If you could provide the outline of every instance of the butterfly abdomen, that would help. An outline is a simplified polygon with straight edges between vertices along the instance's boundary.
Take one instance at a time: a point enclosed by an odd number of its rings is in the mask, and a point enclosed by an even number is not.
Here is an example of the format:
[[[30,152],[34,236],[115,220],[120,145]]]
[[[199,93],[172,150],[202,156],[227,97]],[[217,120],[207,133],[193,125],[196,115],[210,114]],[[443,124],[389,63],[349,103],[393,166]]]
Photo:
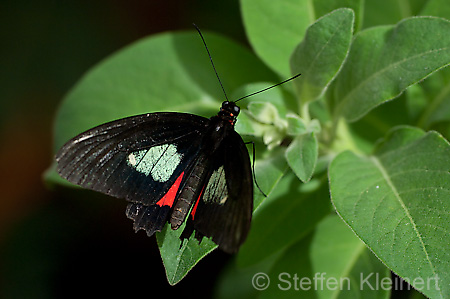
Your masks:
[[[178,229],[184,221],[191,207],[194,202],[201,194],[201,187],[206,179],[208,166],[208,159],[204,155],[199,157],[185,184],[173,209],[173,211],[169,221],[172,229]]]

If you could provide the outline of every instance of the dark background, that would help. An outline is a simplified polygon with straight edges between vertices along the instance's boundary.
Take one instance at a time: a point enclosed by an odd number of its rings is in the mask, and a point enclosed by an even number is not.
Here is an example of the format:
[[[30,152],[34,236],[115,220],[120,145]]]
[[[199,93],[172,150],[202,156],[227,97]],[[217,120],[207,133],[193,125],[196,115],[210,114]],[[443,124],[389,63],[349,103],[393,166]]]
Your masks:
[[[132,229],[132,221],[125,217],[126,202],[90,192],[55,186],[45,186],[42,175],[52,162],[52,123],[59,103],[67,92],[86,71],[108,55],[145,36],[170,30],[192,30],[192,21],[205,30],[212,30],[245,43],[245,36],[240,15],[238,0],[217,1],[197,0],[173,0],[169,1],[143,0],[50,1],[3,0],[0,5],[1,58],[0,79],[0,161],[2,178],[0,182],[0,298],[48,298],[123,295],[129,297],[139,295],[149,297],[173,295],[207,297],[211,296],[215,280],[230,257],[218,250],[200,262],[181,283],[174,287],[168,285],[154,237],[149,238],[142,232],[135,234]]]

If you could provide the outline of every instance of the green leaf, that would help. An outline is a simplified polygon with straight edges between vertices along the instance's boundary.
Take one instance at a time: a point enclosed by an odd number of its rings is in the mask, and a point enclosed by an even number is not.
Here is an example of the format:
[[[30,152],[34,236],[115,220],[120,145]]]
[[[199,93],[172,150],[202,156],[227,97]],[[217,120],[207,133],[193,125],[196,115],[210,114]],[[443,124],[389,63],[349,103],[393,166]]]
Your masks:
[[[235,129],[238,132],[242,135],[247,135],[251,136],[262,137],[264,133],[270,125],[262,124],[254,120],[254,119],[251,115],[247,110],[241,110],[238,121],[236,122]]]
[[[320,97],[325,91],[330,83],[335,77],[339,71],[349,51],[352,35],[354,19],[354,12],[350,9],[344,8],[333,11],[329,14],[322,17],[308,28],[304,40],[297,47],[294,51],[291,57],[290,62],[291,69],[293,74],[301,73],[302,77],[294,81],[299,97],[302,102],[306,102],[314,100]]]
[[[363,24],[365,28],[382,25],[389,25],[394,24],[398,22],[402,19],[418,15],[422,9],[427,0],[409,0],[405,1],[401,0],[379,0],[375,1],[364,1],[364,11]]]
[[[307,27],[315,18],[312,5],[310,1],[285,0],[274,1],[268,0],[240,0],[241,8],[244,24],[248,38],[257,55],[272,69],[284,77],[289,77],[290,73],[289,64],[289,58],[293,50],[302,39],[305,31]]]
[[[159,111],[171,111],[190,112],[209,117],[217,113],[223,100],[223,95],[201,41],[197,33],[191,32],[182,33],[165,33],[140,40],[107,58],[88,72],[67,95],[58,110],[55,123],[55,151],[66,141],[79,133],[102,123],[127,116]],[[204,34],[225,88],[230,94],[241,85],[259,81],[277,81],[276,77],[255,57],[245,48],[228,39],[215,34],[206,32]]]
[[[280,115],[280,116],[284,117],[288,110],[297,110],[297,105],[296,100],[293,95],[293,88],[292,88],[292,93],[288,91],[290,85],[286,84],[283,84],[252,96],[246,99],[239,103],[244,106],[247,102],[249,106],[251,102],[266,102],[274,105],[277,109]],[[280,81],[274,82],[263,82],[253,83],[247,84],[242,86],[232,93],[232,99],[236,99],[256,92],[267,88],[279,82]]]
[[[450,19],[450,6],[448,1],[446,0],[428,0],[420,13],[420,15],[427,16],[435,16],[442,17],[448,19]]]
[[[249,113],[253,116],[253,118],[260,122],[264,124],[272,124],[276,123],[279,119],[279,116],[277,108],[275,106],[268,102],[252,102],[248,105],[248,109]]]
[[[426,108],[428,106],[427,95],[422,87],[420,83],[410,86],[405,92],[405,102],[406,108],[403,114],[416,123],[420,115]],[[429,80],[446,69],[443,69],[434,74],[430,76],[427,80]]]
[[[178,230],[172,231],[168,225],[165,226],[162,232],[156,234],[158,244],[165,270],[167,279],[170,285],[175,285],[184,278],[187,274],[201,259],[218,247],[211,239],[204,238],[200,244],[196,238],[195,240],[194,233],[187,241],[185,240],[182,245],[179,238],[186,224],[183,224]]]
[[[241,134],[253,136],[262,137],[266,131],[273,129],[272,125],[274,122],[282,128],[286,126],[285,122],[279,119],[280,118],[284,119],[287,113],[288,109],[297,110],[297,107],[295,101],[290,93],[279,87],[276,87],[255,95],[251,97],[251,102],[247,105],[249,110],[242,109],[235,127],[236,130]],[[272,84],[267,82],[268,83],[254,83],[245,85],[238,89],[232,94],[232,98],[237,99],[244,96],[266,88]],[[263,120],[258,121],[257,113],[251,112],[251,107],[261,106],[265,107],[265,105],[269,105],[265,108],[273,107],[277,108],[273,112],[278,115],[272,119],[273,121],[261,119]]]
[[[323,16],[335,10],[343,7],[352,9],[354,11],[356,18],[354,27],[355,31],[359,31],[362,23],[363,12],[363,8],[365,1],[361,0],[314,0],[314,8],[317,16]]]
[[[425,133],[417,129],[401,127],[392,131],[378,147],[374,155],[369,157],[358,156],[349,151],[339,154],[332,162],[329,169],[329,177],[332,200],[342,218],[367,245],[384,263],[401,277],[408,278],[413,286],[431,298],[449,298],[450,290],[450,257],[447,250],[450,245],[450,203],[449,199],[450,181],[450,145],[442,136],[435,132]]]
[[[287,130],[287,134],[291,136],[295,136],[305,134],[307,131],[306,125],[302,118],[301,119],[298,115],[291,113],[290,113],[286,115],[286,119],[288,124]]]
[[[365,246],[337,216],[331,215],[320,222],[314,233],[291,246],[275,264],[269,273],[270,285],[262,294],[262,298],[298,298],[300,293],[302,298],[389,298],[389,291],[381,289],[378,281],[391,278],[388,270]]]
[[[315,133],[311,131],[311,133],[306,134],[296,137],[293,141],[288,147],[285,153],[285,157],[290,167],[302,182],[308,182],[311,178],[314,172],[318,157],[318,142]]]
[[[404,126],[399,126],[389,131],[386,137],[378,142],[374,151],[378,157],[379,156],[385,153],[407,145],[412,142],[422,137],[424,133],[421,129],[412,127]]]
[[[412,290],[409,296],[409,299],[427,299],[427,297],[417,291],[413,289]]]
[[[381,25],[389,25],[394,24],[398,22],[403,18],[402,13],[398,4],[401,1],[383,0],[377,1],[365,1],[363,24],[364,28],[368,28]],[[409,12],[403,17],[409,17],[410,13]],[[387,6],[390,9],[386,9]]]
[[[278,149],[273,151],[270,156],[264,156],[257,160],[256,160],[254,168],[255,168],[255,177],[258,184],[261,189],[267,196],[271,196],[271,192],[275,190],[282,177],[284,176],[288,169],[284,157],[282,149]],[[254,196],[254,211],[257,211],[258,207],[265,201],[266,197],[260,192],[258,188],[254,188],[255,195]]]
[[[334,98],[336,99],[334,115],[335,118],[343,116],[350,121],[355,121],[377,106],[400,95],[407,87],[423,79],[432,73],[450,63],[450,22],[443,19],[428,17],[417,17],[403,20],[396,26],[383,26],[365,30],[357,34],[353,42],[349,56],[339,76],[336,81]]]
[[[280,74],[284,79],[290,75],[290,69],[288,60],[293,51],[303,38],[306,30],[308,26],[321,16],[341,7],[345,7],[353,9],[359,17],[357,21],[357,29],[359,29],[361,21],[362,0],[336,0],[332,1],[326,0],[305,1],[287,0],[272,1],[268,0],[240,0],[244,25],[248,38],[253,48],[259,57],[273,70]]]
[[[267,146],[269,150],[273,148],[278,146],[283,140],[286,134],[287,128],[287,121],[280,118],[276,107],[269,102],[251,102],[248,106],[248,115],[253,119],[255,124],[250,126],[254,133],[259,135],[263,137],[263,141]]]
[[[239,121],[236,126],[236,130],[242,134],[260,137],[262,137],[264,143],[267,147],[270,150],[280,145],[284,138],[285,138],[288,124],[284,118],[281,118],[276,107],[269,102],[251,102],[248,106],[248,110],[243,110]]]
[[[172,231],[167,224],[161,233],[157,233],[157,240],[161,255],[164,265],[168,282],[173,286],[183,279],[194,266],[205,256],[217,248],[217,245],[208,238],[204,238],[200,244],[193,234],[189,239],[182,244],[179,238],[184,228],[184,223],[177,231]],[[258,183],[262,189],[270,195],[278,184],[286,169],[285,163],[282,158],[282,154],[275,154],[272,158],[263,160],[258,160],[255,166],[255,171]],[[257,209],[260,204],[264,201],[265,197],[261,194],[259,190],[255,188],[255,196],[254,209]]]
[[[414,105],[413,101],[417,102],[417,98],[411,99],[412,91],[421,88],[416,84],[408,88],[404,94],[403,94],[394,101],[389,101],[379,106],[372,110],[358,121],[349,124],[349,129],[351,133],[351,140],[353,140],[358,149],[367,154],[371,154],[373,151],[373,147],[376,142],[385,137],[388,132],[394,127],[402,125],[414,125],[417,123],[417,111],[415,112],[416,116],[413,116]],[[427,81],[440,72],[440,71],[431,76]],[[349,149],[348,147],[344,149]]]
[[[329,201],[328,188],[318,180],[314,180],[306,184],[301,184],[292,173],[282,179],[275,190],[258,209],[254,214],[252,222],[252,226],[247,240],[240,249],[237,262],[240,267],[247,267],[258,263],[270,256],[280,251],[303,237],[314,228],[317,223],[329,213],[331,207]]]
[[[259,292],[252,284],[252,280],[255,274],[263,272],[264,273],[268,273],[282,253],[281,251],[279,254],[275,254],[267,258],[263,261],[257,264],[242,268],[238,265],[235,258],[229,263],[228,263],[218,280],[216,284],[214,298],[220,299],[239,298],[257,298]]]
[[[425,107],[418,123],[420,127],[428,128],[432,125],[441,122],[450,121],[450,68],[445,68],[424,81],[420,86],[422,87],[424,93],[428,98],[429,101]]]

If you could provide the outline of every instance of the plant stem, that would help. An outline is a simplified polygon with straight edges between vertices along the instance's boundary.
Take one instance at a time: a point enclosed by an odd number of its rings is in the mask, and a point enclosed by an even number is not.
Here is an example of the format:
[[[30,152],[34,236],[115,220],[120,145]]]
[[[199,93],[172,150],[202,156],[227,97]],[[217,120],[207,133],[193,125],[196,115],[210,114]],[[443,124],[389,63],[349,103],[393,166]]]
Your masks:
[[[424,129],[428,129],[429,123],[429,119],[433,113],[437,110],[441,103],[447,98],[450,93],[450,85],[447,85],[446,87],[442,89],[440,93],[435,97],[429,105],[428,105],[418,121],[417,126],[420,128]]]
[[[300,115],[301,117],[305,122],[307,124],[309,123],[311,119],[310,120],[309,107],[309,102],[304,102],[306,103],[302,103],[300,109]]]
[[[333,128],[333,133],[334,135],[332,140],[331,138],[330,148],[333,152],[337,153],[341,152],[345,150],[350,150],[358,154],[364,154],[362,150],[357,146],[351,133],[347,123],[344,118],[340,118],[335,124],[336,127]]]

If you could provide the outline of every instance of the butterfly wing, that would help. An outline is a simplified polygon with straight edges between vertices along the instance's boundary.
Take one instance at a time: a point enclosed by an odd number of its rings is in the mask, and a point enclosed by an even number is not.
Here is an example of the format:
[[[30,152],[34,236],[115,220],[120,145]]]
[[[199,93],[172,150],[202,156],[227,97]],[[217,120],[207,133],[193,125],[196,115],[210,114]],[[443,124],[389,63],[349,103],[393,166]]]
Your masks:
[[[113,196],[125,199],[135,204],[130,204],[127,209],[127,216],[135,221],[135,229],[144,228],[150,236],[156,230],[161,230],[165,222],[178,190],[183,184],[185,176],[198,157],[202,134],[209,121],[208,119],[195,115],[182,113],[152,113],[122,119],[107,123],[91,129],[75,137],[66,143],[59,151],[56,156],[57,170],[60,176],[77,185]]]
[[[199,199],[194,206],[189,216],[185,230],[182,234],[181,238],[189,238],[194,229],[196,230],[196,238],[200,241],[203,236],[210,237],[220,248],[226,252],[233,253],[237,251],[246,238],[250,228],[253,206],[253,183],[249,155],[246,147],[240,135],[233,130],[222,142],[214,156],[212,167],[208,178]]]

